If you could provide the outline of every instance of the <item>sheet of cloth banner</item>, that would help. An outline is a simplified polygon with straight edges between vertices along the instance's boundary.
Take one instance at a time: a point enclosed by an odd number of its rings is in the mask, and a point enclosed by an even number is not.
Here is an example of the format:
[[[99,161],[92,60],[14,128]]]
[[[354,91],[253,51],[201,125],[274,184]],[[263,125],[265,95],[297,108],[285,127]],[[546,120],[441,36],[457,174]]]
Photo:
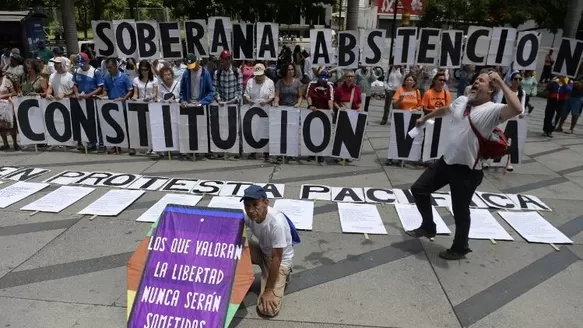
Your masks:
[[[183,325],[192,327],[225,328],[229,326],[235,314],[254,280],[250,254],[244,227],[243,212],[239,210],[201,208],[186,206],[168,205],[131,257],[127,267],[127,302],[128,328],[158,327],[162,316],[172,316],[176,327]]]
[[[73,146],[80,142],[96,143],[101,137],[105,146],[139,149],[151,149],[157,152],[178,151],[182,153],[238,153],[241,145],[244,153],[258,153],[269,152],[273,155],[296,156],[328,156],[336,158],[360,159],[369,114],[352,110],[339,112],[335,124],[330,110],[313,110],[284,107],[237,105],[222,106],[182,107],[175,103],[116,102],[108,100],[80,100],[75,98],[53,101],[32,97],[16,97],[14,102],[19,128],[19,135],[23,145],[45,144],[60,146]]]

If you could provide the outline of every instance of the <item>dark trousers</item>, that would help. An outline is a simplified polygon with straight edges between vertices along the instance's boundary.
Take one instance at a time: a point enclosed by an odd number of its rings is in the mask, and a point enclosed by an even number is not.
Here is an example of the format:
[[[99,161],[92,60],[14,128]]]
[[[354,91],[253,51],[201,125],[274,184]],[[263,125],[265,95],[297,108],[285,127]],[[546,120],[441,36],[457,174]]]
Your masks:
[[[528,113],[530,114],[533,110],[534,108],[530,103],[530,95],[526,95],[525,100],[525,107],[529,108],[528,109]]]
[[[385,122],[389,119],[389,115],[391,107],[392,107],[392,98],[395,92],[396,91],[390,90],[385,90],[385,98],[384,111],[382,119],[383,122]]]
[[[552,133],[560,118],[565,104],[565,100],[547,99],[547,103],[545,109],[544,123],[543,128],[543,132],[548,133]]]
[[[368,112],[371,98],[371,96],[366,96],[364,104],[364,111],[367,112]]]
[[[483,177],[483,172],[480,170],[473,170],[469,167],[465,165],[448,165],[442,157],[423,172],[411,188],[411,191],[415,199],[416,205],[423,219],[420,229],[421,228],[427,232],[434,234],[436,231],[436,225],[433,219],[431,200],[431,194],[446,185],[450,186],[453,213],[456,227],[454,239],[451,250],[459,253],[466,254],[469,249],[468,239],[471,221],[469,208],[471,203],[472,198],[477,188],[481,184]]]

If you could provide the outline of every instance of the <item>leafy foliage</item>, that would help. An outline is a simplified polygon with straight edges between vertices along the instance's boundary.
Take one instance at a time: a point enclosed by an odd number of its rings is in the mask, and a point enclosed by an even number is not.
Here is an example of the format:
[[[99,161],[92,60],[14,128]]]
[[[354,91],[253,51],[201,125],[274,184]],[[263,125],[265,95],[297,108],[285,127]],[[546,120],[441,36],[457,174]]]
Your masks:
[[[444,25],[452,25],[457,28],[462,28],[468,25],[477,24],[484,26],[501,26],[508,25],[516,27],[531,19],[535,21],[539,27],[548,29],[553,32],[562,27],[568,6],[568,0],[514,0],[510,1],[506,0],[428,0],[424,15],[421,18],[420,25],[430,27],[440,27]]]

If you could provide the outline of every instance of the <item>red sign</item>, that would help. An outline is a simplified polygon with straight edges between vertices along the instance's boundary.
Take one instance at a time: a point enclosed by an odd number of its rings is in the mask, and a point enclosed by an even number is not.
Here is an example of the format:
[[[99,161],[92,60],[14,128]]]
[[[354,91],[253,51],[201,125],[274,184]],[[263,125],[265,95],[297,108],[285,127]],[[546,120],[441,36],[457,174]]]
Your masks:
[[[397,7],[397,14],[403,14],[405,13],[414,16],[421,15],[425,8],[425,4],[426,0],[377,0],[377,9],[378,15],[383,15],[394,14],[395,2],[396,1],[398,2]]]

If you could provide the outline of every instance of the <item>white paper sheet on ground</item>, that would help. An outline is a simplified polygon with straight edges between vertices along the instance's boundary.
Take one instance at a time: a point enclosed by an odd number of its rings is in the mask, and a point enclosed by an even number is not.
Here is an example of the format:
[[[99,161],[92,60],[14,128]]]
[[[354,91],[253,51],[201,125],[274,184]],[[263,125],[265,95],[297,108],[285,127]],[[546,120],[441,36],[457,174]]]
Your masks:
[[[183,194],[166,194],[157,202],[139,217],[136,221],[141,222],[156,222],[164,210],[167,204],[172,204],[194,206],[203,198],[202,196]]]
[[[313,201],[298,200],[290,199],[277,199],[274,204],[273,208],[278,210],[285,214],[295,225],[296,229],[303,230],[313,230],[314,205]]]
[[[58,213],[80,200],[95,190],[95,188],[74,186],[63,186],[35,201],[21,208],[21,210],[28,211],[38,211],[43,212]]]
[[[509,209],[518,209],[518,205],[514,203],[511,199],[504,194],[488,192],[484,192],[476,191],[476,193],[483,201],[487,205],[491,208],[511,210]]]
[[[416,205],[410,204],[395,204],[395,208],[403,227],[404,231],[410,231],[416,229],[420,227],[422,222],[422,217],[417,208]],[[436,225],[436,230],[437,234],[450,234],[451,232],[435,208],[436,207],[432,207],[433,217],[434,221]]]
[[[520,210],[526,210],[547,211],[551,211],[553,210],[538,198],[538,197],[530,195],[512,194],[506,194],[507,197],[519,206],[517,209]]]
[[[571,240],[536,212],[532,211],[519,212],[517,211],[499,211],[498,214],[528,242],[539,243],[568,244],[573,244],[573,241]]]
[[[74,171],[64,171],[62,172],[43,181],[43,182],[48,183],[62,185],[67,185],[72,184],[76,182],[90,174],[92,172]]]
[[[208,205],[208,207],[213,208],[218,208],[239,209],[243,211],[244,211],[244,205],[240,197],[232,197],[216,196],[211,199],[211,200]]]
[[[101,197],[81,211],[77,214],[87,215],[108,216],[117,216],[146,192],[142,190],[113,189],[109,191]]]
[[[366,201],[365,197],[364,192],[362,188],[358,188],[336,187],[331,187],[331,200],[335,202],[345,202],[362,203]]]
[[[154,191],[159,189],[165,185],[171,178],[161,177],[146,176],[142,176],[137,179],[132,183],[128,186],[124,188],[134,190],[143,190]]]
[[[471,223],[469,235],[470,239],[504,240],[512,241],[514,238],[508,234],[508,233],[493,216],[488,209],[470,209]],[[450,207],[450,211],[453,216],[453,211]]]
[[[41,190],[49,186],[49,184],[45,183],[21,182],[17,182],[5,188],[0,190],[0,208],[5,208],[28,197]]]
[[[375,204],[370,204],[338,203],[339,218],[343,232],[348,233],[386,234],[387,232],[380,215]]]
[[[7,166],[0,166],[0,177],[3,177],[13,173],[21,169],[22,168],[17,167]]]

